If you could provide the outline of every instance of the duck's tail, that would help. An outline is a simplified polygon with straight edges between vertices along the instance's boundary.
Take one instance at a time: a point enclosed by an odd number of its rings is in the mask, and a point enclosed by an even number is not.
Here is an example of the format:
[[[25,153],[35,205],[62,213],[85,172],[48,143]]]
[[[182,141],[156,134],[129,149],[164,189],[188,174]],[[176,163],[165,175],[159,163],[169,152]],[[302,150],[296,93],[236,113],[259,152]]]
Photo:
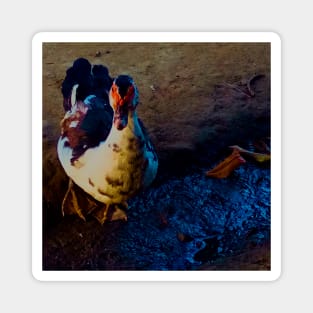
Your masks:
[[[74,61],[72,66],[67,69],[65,78],[62,84],[63,106],[65,111],[69,111],[74,103],[72,101],[73,87],[77,84],[80,86],[76,88],[76,100],[83,100],[92,90],[92,82],[91,65],[88,60],[83,58],[79,58]]]
[[[108,69],[102,65],[96,65],[92,66],[88,60],[84,58],[79,58],[74,61],[72,66],[67,69],[65,77],[61,89],[63,97],[63,106],[65,111],[69,111],[75,102],[72,101],[73,91],[74,87],[78,85],[75,90],[76,91],[75,95],[76,101],[83,101],[89,96],[94,95],[101,101],[108,104],[108,91],[110,90],[113,80],[109,75]]]

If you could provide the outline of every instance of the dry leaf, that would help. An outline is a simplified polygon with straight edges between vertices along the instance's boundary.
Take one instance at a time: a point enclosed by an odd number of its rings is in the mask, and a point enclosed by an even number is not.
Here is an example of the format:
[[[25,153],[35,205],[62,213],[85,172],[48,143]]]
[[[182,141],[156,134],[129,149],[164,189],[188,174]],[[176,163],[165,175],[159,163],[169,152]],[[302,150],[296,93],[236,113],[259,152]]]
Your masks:
[[[269,161],[271,157],[270,154],[256,153],[249,151],[240,147],[236,145],[232,146],[229,147],[235,150],[240,152],[240,154],[243,154],[251,157],[256,160],[256,161],[261,163],[264,162]]]
[[[206,173],[206,176],[216,178],[225,178],[229,176],[237,167],[246,162],[237,149],[234,149],[231,155],[224,160],[220,163],[214,168]]]

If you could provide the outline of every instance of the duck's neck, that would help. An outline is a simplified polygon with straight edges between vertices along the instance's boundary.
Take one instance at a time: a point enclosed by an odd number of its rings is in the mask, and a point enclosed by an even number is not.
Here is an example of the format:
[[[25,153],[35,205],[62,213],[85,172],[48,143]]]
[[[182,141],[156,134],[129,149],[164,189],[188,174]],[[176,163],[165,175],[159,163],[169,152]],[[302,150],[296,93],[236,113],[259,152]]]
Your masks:
[[[139,125],[138,118],[136,111],[129,111],[128,116],[128,123],[126,127],[125,126],[125,130],[126,128],[131,131],[135,134],[138,134],[139,131],[141,134],[141,129]]]
[[[142,136],[142,131],[139,123],[138,118],[136,111],[129,111],[128,116],[128,122],[126,127],[122,130],[118,130],[113,125],[110,133],[106,142],[109,143],[119,143],[123,142],[123,140],[132,138],[136,137],[137,138]]]

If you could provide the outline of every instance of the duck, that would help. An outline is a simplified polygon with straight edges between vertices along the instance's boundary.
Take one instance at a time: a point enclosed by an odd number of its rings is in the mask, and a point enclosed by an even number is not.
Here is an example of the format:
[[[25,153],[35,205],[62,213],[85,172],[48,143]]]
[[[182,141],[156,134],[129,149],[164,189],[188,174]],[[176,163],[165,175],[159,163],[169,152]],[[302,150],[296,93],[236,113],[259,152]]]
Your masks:
[[[60,123],[61,132],[57,145],[57,152],[58,158],[66,174],[69,178],[69,184],[62,203],[62,212],[64,216],[64,207],[70,196],[73,211],[85,221],[84,209],[80,208],[74,186],[76,185],[94,200],[96,209],[91,211],[101,224],[107,221],[122,220],[127,221],[128,200],[150,186],[156,177],[158,169],[158,156],[147,130],[137,114],[137,109],[139,102],[139,92],[133,78],[127,74],[121,74],[114,78],[110,78],[107,67],[100,65],[91,65],[87,59],[81,58],[74,61],[73,66],[66,71],[66,76],[62,84],[63,104],[66,113]]]

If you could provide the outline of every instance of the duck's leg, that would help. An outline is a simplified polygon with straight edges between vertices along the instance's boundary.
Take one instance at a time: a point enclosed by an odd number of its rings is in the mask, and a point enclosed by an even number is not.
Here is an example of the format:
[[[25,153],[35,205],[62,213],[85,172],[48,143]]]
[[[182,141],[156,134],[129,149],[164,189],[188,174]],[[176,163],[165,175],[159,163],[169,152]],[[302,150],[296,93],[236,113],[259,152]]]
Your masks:
[[[66,202],[70,193],[71,190],[73,186],[73,182],[71,178],[69,179],[68,188],[65,194],[63,199],[61,208],[62,212],[62,215],[65,216],[65,212]]]
[[[114,206],[114,210],[112,215],[111,218],[112,222],[114,220],[120,220],[127,221],[127,215],[124,210],[128,208],[128,204],[125,202],[121,204],[119,206],[115,204]],[[123,209],[120,208],[121,205]]]
[[[69,178],[69,182],[67,191],[62,202],[62,213],[64,217],[66,211],[67,214],[76,214],[82,219],[85,221],[87,221],[86,220],[78,204],[78,202],[76,194],[74,188],[74,184],[71,178]]]
[[[100,209],[98,209],[93,212],[92,213],[95,218],[101,223],[102,226],[103,224],[107,219],[107,212],[110,205],[111,204],[106,204]]]
[[[97,210],[93,214],[96,218],[103,226],[104,221],[109,221],[120,220],[127,221],[127,216],[124,210],[119,207],[119,205],[109,203],[111,204],[105,204],[101,209]],[[127,208],[128,206],[126,202],[122,204],[123,208]]]

